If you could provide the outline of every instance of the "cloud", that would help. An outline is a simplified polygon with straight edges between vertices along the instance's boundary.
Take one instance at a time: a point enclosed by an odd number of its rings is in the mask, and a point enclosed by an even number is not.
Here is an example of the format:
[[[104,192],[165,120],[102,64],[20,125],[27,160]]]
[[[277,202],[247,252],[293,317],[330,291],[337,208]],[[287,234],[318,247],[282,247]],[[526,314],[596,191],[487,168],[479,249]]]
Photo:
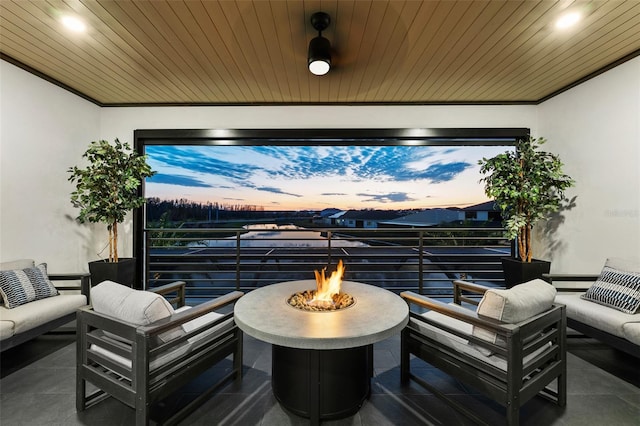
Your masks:
[[[439,183],[453,180],[460,173],[473,165],[455,158],[458,149],[431,147],[387,146],[177,146],[147,146],[147,152],[155,167],[161,169],[164,174],[174,173],[176,177],[186,178],[190,174],[208,176],[225,179],[231,184],[241,187],[260,188],[265,179],[301,180],[322,177],[342,176],[351,181],[402,182],[406,181],[427,180],[433,183]]]
[[[147,146],[146,153],[153,162],[155,167],[166,167],[196,173],[208,174],[225,177],[231,179],[241,181],[250,177],[256,171],[261,168],[243,160],[251,157],[240,155],[238,151],[234,157],[234,161],[230,161],[223,158],[219,158],[216,153],[223,147],[193,147],[171,146]]]
[[[285,192],[278,188],[272,187],[256,187],[257,190],[279,194],[288,195],[296,197],[302,197],[302,195],[290,193]]]
[[[349,194],[345,193],[322,193],[319,195],[326,196],[345,196]]]
[[[391,192],[393,193],[381,194],[375,194],[361,193],[355,194],[361,197],[365,197],[364,202],[369,202],[392,203],[399,202],[414,201],[415,199],[411,197],[406,193],[402,192]]]
[[[146,182],[162,184],[166,184],[189,187],[213,187],[213,186],[201,181],[201,180],[187,176],[179,175],[173,175],[167,174],[159,173],[147,179]]]
[[[371,180],[381,182],[398,182],[422,180],[438,183],[453,180],[457,175],[474,164],[456,159],[459,148],[443,148],[395,146],[350,146],[316,147],[257,147],[263,154],[276,156],[279,162],[279,168],[265,171],[268,175],[292,180],[328,176],[343,176],[351,181],[362,181]]]
[[[470,167],[472,167],[472,165],[466,162],[453,162],[451,163],[437,163],[430,166],[422,172],[418,174],[418,178],[428,179],[433,183],[440,183],[452,180],[458,175]]]

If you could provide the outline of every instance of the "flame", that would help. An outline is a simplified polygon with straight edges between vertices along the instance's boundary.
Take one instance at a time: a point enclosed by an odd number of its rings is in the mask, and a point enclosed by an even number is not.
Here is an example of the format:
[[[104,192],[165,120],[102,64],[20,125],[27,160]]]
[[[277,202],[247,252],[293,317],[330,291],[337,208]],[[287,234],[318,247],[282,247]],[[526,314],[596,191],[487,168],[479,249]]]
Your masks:
[[[328,279],[325,277],[326,268],[324,268],[320,271],[314,270],[317,288],[315,297],[308,303],[311,304],[319,305],[328,304],[333,304],[333,296],[339,294],[341,290],[342,277],[343,277],[345,268],[341,259],[340,260],[335,271],[333,271]]]

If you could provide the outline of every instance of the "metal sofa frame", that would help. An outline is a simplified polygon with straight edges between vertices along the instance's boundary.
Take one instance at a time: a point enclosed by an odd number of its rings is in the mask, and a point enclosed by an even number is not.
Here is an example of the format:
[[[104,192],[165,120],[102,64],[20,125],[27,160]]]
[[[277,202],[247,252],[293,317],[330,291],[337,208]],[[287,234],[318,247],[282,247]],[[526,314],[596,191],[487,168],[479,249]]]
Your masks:
[[[174,392],[228,356],[233,355],[233,369],[191,402],[163,421],[163,424],[175,424],[210,397],[215,391],[233,379],[240,380],[242,375],[243,334],[233,321],[232,305],[242,296],[242,292],[235,291],[181,312],[147,326],[136,326],[96,312],[89,308],[81,309],[78,313],[77,327],[78,331],[76,385],[76,406],[78,413],[110,396],[135,409],[136,426],[149,425],[151,405]],[[157,335],[222,308],[224,316],[168,342],[157,344]],[[187,340],[216,327],[219,331],[210,331],[214,336],[207,336],[207,343],[180,355],[156,368],[150,368],[151,360],[175,350],[180,345],[186,344]],[[152,290],[161,294],[178,307],[185,306],[185,282],[175,282]],[[110,358],[90,350],[92,343],[131,361],[131,367],[126,367]],[[99,389],[90,395],[86,395],[86,381]],[[104,336],[104,332],[118,336],[118,340]],[[119,339],[126,339],[130,344],[120,343]]]
[[[449,304],[411,292],[402,292],[402,296],[410,306],[411,321],[403,331],[401,338],[401,381],[406,384],[413,380],[478,423],[487,424],[482,418],[446,395],[435,387],[410,371],[410,355],[414,355],[450,375],[471,386],[506,408],[506,421],[508,425],[518,425],[520,408],[526,402],[538,394],[562,407],[566,405],[566,314],[564,305],[554,305],[551,309],[519,323],[510,324],[480,316],[473,310],[465,308],[462,304],[478,305],[480,296],[489,288],[460,280],[454,282],[454,305]],[[508,367],[505,371],[472,356],[458,351],[429,337],[420,330],[419,323],[432,325],[463,338],[478,346],[487,348],[505,358]],[[480,326],[496,333],[506,339],[506,346],[495,345],[472,335],[468,335],[424,317],[417,311],[432,310],[473,325]],[[547,345],[545,350],[524,364],[524,357]],[[557,391],[547,387],[557,379]]]
[[[0,352],[7,350],[41,335],[52,331],[76,319],[76,311],[63,316],[55,318],[45,323],[33,328],[14,335],[1,341],[0,344]],[[90,275],[85,273],[69,273],[65,274],[47,274],[50,281],[80,281],[80,287],[76,286],[56,286],[56,289],[64,291],[70,290],[80,290],[82,294],[87,297],[87,303],[89,303],[90,283]]]

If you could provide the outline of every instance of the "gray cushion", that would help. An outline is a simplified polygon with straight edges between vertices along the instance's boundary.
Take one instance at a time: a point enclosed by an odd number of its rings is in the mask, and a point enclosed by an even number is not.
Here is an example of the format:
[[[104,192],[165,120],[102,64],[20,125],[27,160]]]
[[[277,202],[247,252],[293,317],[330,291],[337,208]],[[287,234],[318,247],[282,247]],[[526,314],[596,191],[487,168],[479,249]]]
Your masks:
[[[640,266],[633,261],[620,259],[608,259],[599,277],[596,281],[581,298],[630,314],[635,314],[640,306]]]
[[[14,326],[13,322],[10,321],[0,320],[0,340],[3,340],[10,337],[14,335]],[[4,309],[6,309],[2,307],[0,307],[0,311]]]
[[[171,316],[174,312],[173,308],[164,297],[156,293],[134,289],[111,281],[104,281],[91,289],[91,300],[94,311],[107,315],[136,326],[149,325],[157,321]],[[181,329],[161,334],[159,338],[163,343],[184,334]]]
[[[12,333],[18,334],[27,331],[56,319],[75,312],[81,307],[86,306],[87,302],[86,296],[81,294],[69,294],[37,300],[11,309],[0,307],[0,320],[2,323],[9,322],[12,324]]]
[[[0,271],[20,269],[31,268],[35,267],[35,262],[31,259],[19,259],[17,260],[4,262],[0,263]]]
[[[607,266],[612,268],[621,270],[628,271],[640,272],[640,259],[628,258],[608,258],[606,261],[604,266]]]
[[[140,290],[136,290],[112,281],[104,281],[91,289],[91,296],[93,309],[97,312],[114,317],[122,321],[137,325],[148,325],[154,322],[167,317],[173,314],[173,308],[161,295],[154,293]]]
[[[48,278],[46,265],[44,263],[31,268],[8,270],[0,271],[0,294],[4,301],[5,306],[10,309],[30,302],[58,295],[58,291]]]
[[[640,345],[640,322],[631,322],[623,325],[624,337],[628,340],[637,345]]]
[[[551,308],[556,294],[556,289],[551,285],[540,279],[536,279],[515,286],[509,289],[491,289],[486,291],[478,306],[477,311],[478,315],[498,320],[507,323],[518,323],[543,312]],[[497,334],[481,327],[474,327],[473,335],[495,344],[504,345],[505,341],[500,341]]]
[[[210,328],[195,336],[188,339],[184,344],[180,344],[168,351],[161,352],[158,356],[152,358],[149,366],[151,371],[183,356],[193,350],[207,344],[211,339],[216,337],[222,329],[233,325],[226,323]],[[223,316],[215,312],[210,312],[183,324],[182,328],[187,332],[191,332],[198,328],[207,326]],[[92,344],[90,350],[100,354],[128,368],[132,368],[132,363],[131,359],[118,355],[96,344]],[[92,333],[103,334],[107,340],[114,337],[111,333],[97,331]],[[190,307],[184,307],[176,310],[181,312]],[[128,344],[131,342],[124,342]]]
[[[566,317],[572,319],[598,329],[604,332],[623,338],[627,338],[624,328],[625,324],[630,323],[640,323],[640,313],[634,314],[628,314],[603,305],[593,303],[589,301],[582,299],[580,293],[559,293],[555,299],[555,303],[566,305]]]
[[[474,344],[469,344],[467,340],[456,335],[448,332],[434,325],[424,323],[412,319],[410,323],[417,324],[421,332],[429,338],[458,352],[463,353],[505,371],[507,370],[507,364],[506,359],[502,356],[494,354],[490,351],[487,353],[486,349]],[[430,311],[421,315],[439,324],[445,325],[458,331],[465,334],[470,334],[472,330],[471,324],[447,316],[435,311]],[[522,359],[523,366],[550,348],[550,343],[548,343]]]

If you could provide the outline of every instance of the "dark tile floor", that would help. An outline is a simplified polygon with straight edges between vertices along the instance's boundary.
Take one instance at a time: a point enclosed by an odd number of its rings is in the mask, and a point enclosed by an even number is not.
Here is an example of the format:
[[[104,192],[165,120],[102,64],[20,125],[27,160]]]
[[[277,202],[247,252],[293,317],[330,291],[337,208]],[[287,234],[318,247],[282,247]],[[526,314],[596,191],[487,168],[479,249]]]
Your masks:
[[[3,353],[1,357],[0,402],[0,424],[9,426],[18,425],[34,426],[41,425],[133,425],[134,411],[111,398],[81,413],[75,411],[75,347],[73,335],[47,335]],[[564,410],[538,397],[530,401],[521,409],[521,425],[604,425],[609,426],[640,425],[640,360],[609,348],[590,339],[569,338],[568,369],[568,404]],[[414,383],[401,387],[399,379],[399,335],[374,345],[375,376],[372,382],[372,394],[357,414],[345,419],[323,422],[324,425],[466,425],[472,422]],[[245,335],[244,376],[240,383],[228,385],[190,415],[182,425],[307,425],[308,421],[283,409],[272,395],[270,384],[271,354],[269,345]],[[480,414],[490,424],[504,424],[503,409],[457,381],[418,360],[414,360],[414,368],[448,394]],[[209,371],[182,392],[155,408],[155,412],[160,416],[182,403],[200,389],[205,382],[230,365],[227,364]]]

